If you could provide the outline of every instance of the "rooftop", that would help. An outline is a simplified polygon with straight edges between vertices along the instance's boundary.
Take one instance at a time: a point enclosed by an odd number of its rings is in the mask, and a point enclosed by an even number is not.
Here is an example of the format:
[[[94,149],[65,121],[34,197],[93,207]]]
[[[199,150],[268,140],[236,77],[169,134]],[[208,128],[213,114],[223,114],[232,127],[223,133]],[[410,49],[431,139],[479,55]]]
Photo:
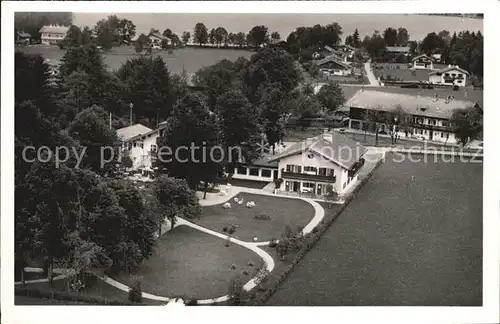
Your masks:
[[[347,69],[348,68],[350,68],[350,66],[342,61],[342,59],[335,54],[333,54],[315,62],[315,64],[319,66],[329,62],[333,62],[338,64]]]
[[[450,71],[459,71],[467,75],[470,75],[469,72],[463,69],[458,66],[451,66],[451,65],[447,67],[442,69],[433,71],[428,74],[430,75],[437,74],[441,74]]]
[[[399,106],[408,114],[429,117],[449,119],[455,109],[465,108],[474,105],[475,102],[468,100],[461,100],[452,94],[444,96],[433,89],[428,92],[423,92],[424,89],[414,89],[414,94],[377,91],[373,90],[360,90],[346,102],[345,107],[351,107],[384,111],[391,111]]]
[[[70,28],[66,26],[54,25],[48,25],[42,27],[39,32],[42,33],[47,33],[62,34],[66,34],[69,29]]]
[[[286,150],[280,154],[272,158],[270,161],[275,161],[307,151],[313,152],[339,165],[347,170],[351,169],[360,158],[366,153],[367,149],[357,142],[348,137],[334,131],[333,133],[323,134],[316,137],[306,139],[291,146]]]
[[[410,51],[410,47],[406,46],[386,46],[386,50],[387,52],[398,53],[408,53]]]
[[[142,135],[150,132],[153,131],[153,130],[141,124],[135,124],[133,125],[118,129],[117,132],[118,137],[123,141],[126,141],[131,139],[139,135]]]

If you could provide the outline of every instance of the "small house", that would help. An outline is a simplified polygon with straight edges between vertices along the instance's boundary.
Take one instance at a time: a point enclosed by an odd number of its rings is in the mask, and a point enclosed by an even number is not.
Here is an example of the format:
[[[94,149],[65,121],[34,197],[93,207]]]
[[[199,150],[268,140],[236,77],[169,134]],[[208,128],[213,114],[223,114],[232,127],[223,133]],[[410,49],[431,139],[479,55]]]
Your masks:
[[[16,32],[16,44],[27,45],[31,43],[31,39],[32,37],[29,33],[21,32]]]
[[[41,39],[41,43],[45,45],[56,45],[65,38],[66,35],[69,29],[70,28],[66,26],[52,25],[47,25],[49,26],[44,26],[40,29]]]
[[[150,40],[150,42],[154,47],[154,45],[161,46],[162,42],[163,41],[165,40],[166,41],[168,46],[170,46],[173,44],[172,39],[163,35],[159,33],[150,33],[148,36]]]
[[[434,68],[434,58],[424,54],[416,56],[412,59],[412,63],[413,69],[424,69],[433,70]]]

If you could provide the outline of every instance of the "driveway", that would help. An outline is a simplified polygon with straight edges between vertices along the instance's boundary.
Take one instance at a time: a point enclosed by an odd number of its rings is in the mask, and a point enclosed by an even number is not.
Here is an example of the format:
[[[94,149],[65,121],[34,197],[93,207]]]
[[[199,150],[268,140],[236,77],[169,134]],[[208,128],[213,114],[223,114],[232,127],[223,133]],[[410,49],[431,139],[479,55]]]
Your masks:
[[[366,72],[367,77],[370,83],[370,86],[379,87],[380,85],[376,77],[375,76],[371,67],[371,61],[369,61],[364,63],[364,68]]]

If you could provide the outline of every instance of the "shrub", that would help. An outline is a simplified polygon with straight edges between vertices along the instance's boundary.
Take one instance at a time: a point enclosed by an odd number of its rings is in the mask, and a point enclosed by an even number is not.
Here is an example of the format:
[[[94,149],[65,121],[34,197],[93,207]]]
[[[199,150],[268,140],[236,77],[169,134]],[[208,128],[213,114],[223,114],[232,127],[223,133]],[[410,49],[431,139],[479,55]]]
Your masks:
[[[138,278],[133,284],[129,291],[128,299],[132,302],[138,303],[142,302],[142,291],[141,282]]]
[[[273,248],[275,248],[277,246],[277,242],[276,242],[277,240],[273,238],[270,242],[269,241],[268,247]]]
[[[223,232],[227,232],[228,230],[228,228],[227,227],[223,227]]]
[[[244,276],[248,276],[249,274],[250,273],[246,270],[245,270],[242,272]]]
[[[318,231],[318,227],[314,227],[312,231],[312,233],[317,233]]]
[[[250,261],[247,263],[248,266],[253,267],[254,265],[254,263]]]
[[[232,270],[236,269],[236,265],[234,264],[232,264],[231,267]]]

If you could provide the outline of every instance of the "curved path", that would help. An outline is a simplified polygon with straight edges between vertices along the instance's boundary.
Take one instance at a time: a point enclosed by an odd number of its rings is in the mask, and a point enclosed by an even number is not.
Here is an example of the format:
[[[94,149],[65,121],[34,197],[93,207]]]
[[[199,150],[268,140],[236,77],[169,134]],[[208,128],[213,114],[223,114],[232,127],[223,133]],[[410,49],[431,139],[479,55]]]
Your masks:
[[[370,86],[377,87],[381,86],[374,74],[371,65],[371,60],[368,60],[370,61],[364,63],[364,67],[366,74],[367,77],[370,82]]]
[[[264,262],[267,271],[271,272],[275,266],[274,259],[265,251],[258,246],[267,246],[270,242],[246,242],[209,229],[193,223],[181,218],[177,218],[175,226],[188,226],[200,231],[229,241],[244,247],[252,251],[261,257]],[[304,235],[310,233],[321,221],[324,217],[324,209],[315,201],[308,198],[282,196],[287,198],[304,200],[313,206],[315,213],[313,219],[303,228],[302,232]],[[237,187],[231,187],[231,191],[229,195],[225,196],[216,196],[224,199],[224,201],[219,201],[222,199],[215,199],[205,200],[204,206],[220,204],[230,199],[241,192],[251,193],[260,195],[281,196],[256,189]],[[107,276],[99,277],[99,279],[120,290],[127,292],[130,290],[130,287]],[[199,305],[208,305],[223,302],[229,300],[230,296],[225,295],[220,297],[212,299],[196,300]],[[169,297],[155,295],[143,292],[142,297],[147,299],[166,302],[169,302]],[[257,275],[246,283],[242,288],[246,291],[250,291],[260,283]],[[62,274],[53,279],[63,279],[70,275],[65,269],[55,269],[52,271]],[[37,280],[26,281],[26,283],[45,282],[49,279],[39,279]],[[26,268],[32,272],[40,271],[40,269],[31,269]]]

